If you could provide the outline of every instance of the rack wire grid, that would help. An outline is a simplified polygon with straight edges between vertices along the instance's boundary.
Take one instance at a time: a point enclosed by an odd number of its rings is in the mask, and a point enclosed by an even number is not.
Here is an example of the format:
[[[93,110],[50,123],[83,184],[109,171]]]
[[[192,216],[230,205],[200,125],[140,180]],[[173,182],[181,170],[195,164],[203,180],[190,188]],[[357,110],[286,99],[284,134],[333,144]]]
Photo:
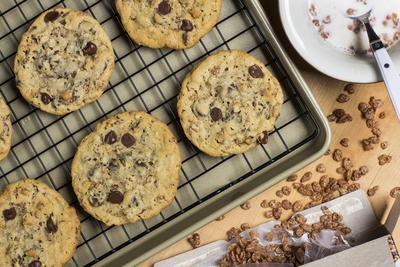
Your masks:
[[[308,143],[316,137],[319,131],[316,123],[278,59],[242,0],[224,0],[220,21],[194,48],[185,50],[153,49],[139,46],[132,41],[124,30],[112,1],[104,0],[1,0],[0,5],[0,81],[1,94],[11,109],[13,123],[13,142],[12,149],[8,157],[0,163],[0,191],[9,183],[27,177],[40,180],[47,183],[63,195],[68,202],[76,208],[81,222],[81,239],[75,255],[66,266],[90,266],[174,219],[189,210],[239,182]],[[183,160],[178,191],[173,203],[158,216],[148,220],[122,226],[108,227],[86,214],[79,206],[70,184],[70,164],[80,140],[90,132],[96,123],[114,114],[128,110],[144,110],[166,122],[178,139]],[[180,126],[175,107],[176,99],[183,77],[192,69],[194,65],[209,55],[223,49],[239,49],[249,52],[265,62],[267,66],[277,77],[284,88],[285,99],[281,115],[274,130],[270,133],[269,142],[245,154],[220,158],[210,157],[200,152],[186,139]],[[42,12],[53,7],[70,7],[88,12],[100,22],[111,38],[116,56],[116,66],[108,88],[100,99],[73,113],[62,116],[55,116],[42,112],[26,103],[19,94],[15,85],[12,63],[20,37],[27,29],[32,21]],[[213,177],[222,168],[224,174],[218,173],[218,180]]]

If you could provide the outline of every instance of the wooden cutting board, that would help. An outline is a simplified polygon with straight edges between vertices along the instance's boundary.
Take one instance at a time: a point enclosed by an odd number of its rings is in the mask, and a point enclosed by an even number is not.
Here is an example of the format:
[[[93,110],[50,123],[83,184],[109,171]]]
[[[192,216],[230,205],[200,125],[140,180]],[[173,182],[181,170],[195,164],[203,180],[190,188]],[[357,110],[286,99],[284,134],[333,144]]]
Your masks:
[[[329,114],[336,108],[342,108],[352,115],[353,122],[342,124],[331,123],[333,136],[331,149],[341,148],[345,156],[350,157],[355,166],[368,165],[369,173],[359,180],[362,189],[366,190],[372,186],[379,185],[379,190],[370,200],[378,218],[381,218],[385,211],[392,201],[389,195],[390,189],[396,186],[400,186],[400,123],[396,118],[395,114],[383,83],[355,85],[356,93],[352,95],[350,101],[342,104],[335,101],[337,97],[342,92],[346,83],[326,76],[315,70],[300,57],[291,46],[283,31],[279,18],[278,7],[278,0],[262,1],[274,28],[289,55],[301,71],[325,114]],[[213,241],[226,238],[226,231],[233,227],[238,227],[243,223],[249,223],[251,227],[268,221],[263,214],[266,210],[260,207],[261,200],[277,199],[275,192],[288,182],[283,181],[250,200],[251,209],[245,210],[238,207],[226,214],[224,220],[212,222],[198,230],[201,240],[201,244],[206,244]],[[364,152],[360,143],[361,139],[369,137],[371,134],[357,108],[359,101],[368,102],[370,96],[374,96],[383,100],[384,105],[380,110],[386,112],[386,118],[379,121],[379,127],[383,132],[381,140],[389,142],[389,147],[384,151],[378,146],[373,151]],[[139,265],[140,267],[151,266],[156,262],[191,249],[190,243],[183,239]],[[327,174],[335,175],[335,169],[340,166],[327,155],[297,173],[300,174],[309,171],[315,172],[316,164],[324,163],[327,169]],[[392,163],[380,167],[377,157],[383,153],[392,155]],[[345,137],[350,139],[349,148],[344,148],[339,145],[339,141]],[[287,198],[292,201],[304,199],[298,192],[293,193]],[[394,233],[394,240],[400,245],[400,227]],[[282,219],[288,218],[292,214],[287,210],[283,215]],[[315,180],[320,175],[314,175]]]

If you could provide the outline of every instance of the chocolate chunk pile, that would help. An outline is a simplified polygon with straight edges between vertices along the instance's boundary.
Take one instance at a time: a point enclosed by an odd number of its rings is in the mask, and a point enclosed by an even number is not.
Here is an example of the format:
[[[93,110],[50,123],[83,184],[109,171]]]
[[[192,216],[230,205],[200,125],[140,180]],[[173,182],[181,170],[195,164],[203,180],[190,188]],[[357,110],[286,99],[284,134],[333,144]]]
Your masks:
[[[291,263],[297,266],[304,264],[304,256],[305,250],[303,246],[294,246],[289,242],[290,238],[299,238],[306,234],[311,239],[316,239],[317,234],[326,229],[338,231],[345,235],[350,233],[351,229],[343,224],[343,218],[340,214],[331,211],[326,207],[321,207],[323,213],[318,222],[311,224],[307,223],[307,219],[301,214],[297,214],[293,216],[288,220],[274,226],[274,230],[266,233],[264,237],[260,237],[258,232],[254,231],[249,232],[249,239],[241,236],[241,230],[237,228],[231,228],[227,233],[228,240],[231,240],[231,244],[228,247],[228,252],[223,258],[218,261],[219,266],[223,267],[228,266],[233,266],[248,263],[265,263],[270,262]],[[260,238],[264,238],[264,240],[270,243],[276,240],[278,241],[273,244],[264,245],[260,244]],[[247,228],[248,224],[241,228]]]

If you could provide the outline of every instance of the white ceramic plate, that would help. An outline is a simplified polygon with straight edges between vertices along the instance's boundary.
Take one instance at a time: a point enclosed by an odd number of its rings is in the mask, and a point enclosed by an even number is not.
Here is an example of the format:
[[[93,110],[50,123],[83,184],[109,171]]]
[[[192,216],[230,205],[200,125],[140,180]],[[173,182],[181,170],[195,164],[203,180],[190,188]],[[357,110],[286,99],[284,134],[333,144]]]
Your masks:
[[[355,56],[349,55],[336,49],[331,45],[322,39],[314,28],[308,14],[308,0],[279,0],[279,6],[281,19],[286,33],[292,44],[300,55],[308,62],[318,70],[327,75],[340,80],[357,83],[370,83],[382,81],[378,69],[372,56]],[[397,44],[388,51],[400,73],[400,44]]]

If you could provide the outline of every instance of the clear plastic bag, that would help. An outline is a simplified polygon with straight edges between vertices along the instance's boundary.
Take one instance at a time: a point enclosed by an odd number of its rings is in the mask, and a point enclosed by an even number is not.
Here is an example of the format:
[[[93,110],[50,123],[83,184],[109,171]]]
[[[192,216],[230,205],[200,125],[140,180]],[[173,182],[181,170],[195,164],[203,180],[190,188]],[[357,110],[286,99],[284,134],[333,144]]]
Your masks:
[[[338,231],[328,230],[323,230],[318,234],[316,235],[316,239],[308,239],[308,241],[304,243],[305,254],[304,257],[304,263],[308,263],[328,256],[345,250],[351,247],[348,242],[344,237],[342,233]]]

